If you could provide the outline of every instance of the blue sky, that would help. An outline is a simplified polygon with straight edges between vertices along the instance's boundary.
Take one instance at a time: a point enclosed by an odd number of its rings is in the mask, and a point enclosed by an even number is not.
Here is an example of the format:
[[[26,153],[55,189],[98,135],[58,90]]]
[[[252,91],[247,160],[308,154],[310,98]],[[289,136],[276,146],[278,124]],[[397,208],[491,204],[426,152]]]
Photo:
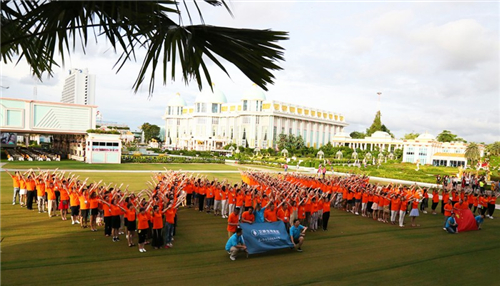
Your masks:
[[[275,73],[275,84],[269,87],[267,98],[325,109],[344,114],[348,123],[347,132],[364,131],[371,123],[377,110],[377,92],[382,92],[381,110],[383,123],[399,138],[410,132],[437,134],[446,129],[469,141],[489,143],[500,140],[500,80],[499,35],[500,9],[498,2],[401,2],[273,1],[231,1],[230,5],[235,17],[233,18],[222,8],[202,6],[205,22],[211,25],[254,28],[267,28],[289,32],[290,40],[283,42],[286,61],[280,64],[285,69]],[[129,62],[117,75],[112,67],[118,58],[101,37],[97,44],[91,43],[85,55],[77,49],[62,68],[56,70],[55,77],[37,83],[37,100],[60,101],[64,78],[70,68],[86,68],[97,76],[96,102],[105,120],[128,124],[133,130],[144,122],[165,125],[161,119],[169,99],[179,91],[191,105],[199,92],[194,82],[187,86],[180,80],[162,86],[158,78],[153,98],[148,98],[147,85],[137,95],[130,91],[141,63]],[[35,80],[31,79],[28,66],[22,60],[18,65],[2,64],[2,85],[11,87],[2,91],[2,97],[32,98]],[[252,84],[242,73],[227,63],[231,78],[210,64],[212,78],[217,87],[224,92],[229,102],[239,101],[242,95]]]

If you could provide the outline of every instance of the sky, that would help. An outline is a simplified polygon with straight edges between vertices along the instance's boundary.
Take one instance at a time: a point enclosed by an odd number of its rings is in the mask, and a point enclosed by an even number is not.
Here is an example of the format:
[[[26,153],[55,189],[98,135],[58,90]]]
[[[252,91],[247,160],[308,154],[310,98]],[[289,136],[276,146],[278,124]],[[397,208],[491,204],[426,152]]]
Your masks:
[[[348,125],[344,132],[364,131],[370,126],[379,107],[377,92],[382,92],[380,106],[383,122],[398,139],[409,133],[428,133],[435,136],[446,129],[468,141],[490,143],[500,140],[500,4],[496,1],[487,2],[373,1],[229,1],[234,18],[223,8],[201,4],[205,23],[211,25],[288,31],[290,39],[280,43],[285,49],[285,61],[278,63],[284,70],[274,72],[274,84],[268,86],[267,99],[299,104],[343,114]],[[144,52],[139,52],[137,62],[128,62],[118,74],[113,67],[118,57],[102,37],[96,43],[91,41],[85,54],[77,48],[61,68],[56,68],[53,78],[43,77],[42,82],[32,79],[28,65],[22,60],[18,63],[3,63],[1,67],[1,85],[2,97],[60,101],[64,80],[71,68],[88,68],[89,72],[96,75],[96,104],[105,121],[127,124],[134,130],[145,122],[165,126],[162,119],[168,100],[179,92],[191,106],[199,92],[196,81],[186,85],[179,75],[175,82],[169,80],[164,87],[158,72],[154,92],[150,98],[146,83],[137,94],[131,89],[140,68]],[[212,81],[226,96],[229,102],[238,102],[243,94],[253,84],[239,70],[227,62],[222,62],[229,71],[230,77],[213,64],[209,64]],[[192,6],[191,14],[197,14]],[[185,16],[183,22],[189,24]]]

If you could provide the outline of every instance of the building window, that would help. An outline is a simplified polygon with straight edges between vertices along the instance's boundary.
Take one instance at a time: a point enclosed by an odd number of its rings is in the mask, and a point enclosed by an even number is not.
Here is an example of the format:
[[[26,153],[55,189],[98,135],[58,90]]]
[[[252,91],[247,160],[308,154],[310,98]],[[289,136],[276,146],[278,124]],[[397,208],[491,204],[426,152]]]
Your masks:
[[[248,107],[248,101],[247,100],[243,100],[243,111],[247,111]]]
[[[213,117],[212,120],[212,124],[219,124],[219,118],[215,117]]]
[[[273,141],[275,141],[277,136],[277,128],[275,125],[273,128]]]
[[[259,101],[256,101],[256,109],[254,110],[259,111]]]
[[[256,116],[256,123],[257,125],[260,124],[260,117],[258,116]]]
[[[233,128],[231,128],[230,133],[230,138],[233,139]]]
[[[202,103],[201,106],[201,112],[206,113],[207,111],[207,103]]]
[[[243,116],[242,119],[242,124],[249,124],[250,122],[250,116]]]
[[[212,103],[212,113],[218,113],[218,104],[216,103]]]

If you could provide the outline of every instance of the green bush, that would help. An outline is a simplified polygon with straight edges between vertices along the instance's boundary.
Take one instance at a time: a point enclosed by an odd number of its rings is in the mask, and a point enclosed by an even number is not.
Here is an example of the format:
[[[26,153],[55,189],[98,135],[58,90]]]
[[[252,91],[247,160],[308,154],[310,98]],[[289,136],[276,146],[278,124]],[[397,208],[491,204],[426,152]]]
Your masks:
[[[184,157],[157,156],[145,156],[141,155],[139,156],[135,155],[129,156],[131,155],[122,155],[122,163],[181,163],[210,163],[225,164],[225,158],[216,158],[198,157],[194,158]]]

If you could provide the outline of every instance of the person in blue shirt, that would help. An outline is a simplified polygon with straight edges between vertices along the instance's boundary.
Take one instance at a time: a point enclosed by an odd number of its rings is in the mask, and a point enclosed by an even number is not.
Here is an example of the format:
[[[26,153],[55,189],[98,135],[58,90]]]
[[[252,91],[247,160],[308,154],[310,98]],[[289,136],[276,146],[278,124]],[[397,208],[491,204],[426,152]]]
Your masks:
[[[267,205],[265,207],[261,207],[261,204],[259,203],[257,203],[255,208],[253,212],[253,213],[255,216],[255,223],[265,223],[264,214],[266,207],[268,207],[271,202],[270,200]],[[264,196],[266,196],[265,194]]]
[[[448,233],[454,234],[458,233],[457,227],[458,225],[455,219],[455,213],[452,213],[451,215],[446,221],[445,227]]]
[[[484,215],[477,215],[475,218],[478,229],[479,231],[481,228],[481,226],[484,221]]]
[[[304,241],[305,233],[307,229],[308,228],[301,225],[300,226],[300,222],[299,218],[294,220],[294,224],[290,229],[290,234],[291,240],[294,245],[294,247],[297,247],[297,251],[301,252],[302,251],[301,247]]]
[[[226,244],[225,249],[230,255],[230,259],[234,261],[236,259],[238,252],[243,252],[243,251],[247,252],[247,249],[244,243],[244,241],[242,235],[242,230],[243,229],[239,228],[235,231],[237,232],[231,236],[228,240]]]

